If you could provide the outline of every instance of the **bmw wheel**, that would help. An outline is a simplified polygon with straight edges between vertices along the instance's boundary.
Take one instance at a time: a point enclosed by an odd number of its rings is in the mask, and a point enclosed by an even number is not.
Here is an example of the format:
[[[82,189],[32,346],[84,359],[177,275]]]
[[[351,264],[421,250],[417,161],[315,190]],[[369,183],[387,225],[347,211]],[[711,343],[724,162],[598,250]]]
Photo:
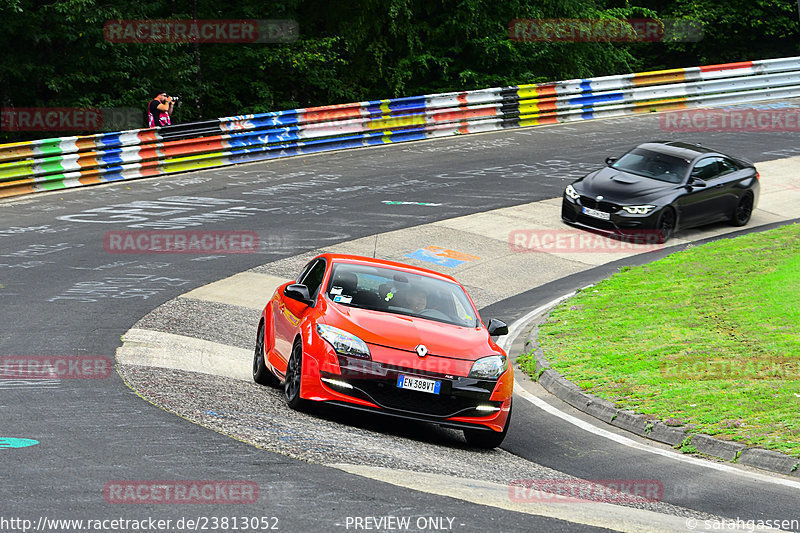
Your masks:
[[[252,372],[254,381],[259,384],[274,387],[279,385],[279,380],[270,370],[266,368],[264,356],[265,352],[264,348],[265,330],[264,322],[261,322],[259,325],[255,347]]]
[[[745,226],[749,221],[753,210],[754,198],[751,192],[747,192],[740,198],[733,215],[731,222],[734,226]]]
[[[675,230],[676,224],[676,220],[675,211],[670,207],[666,207],[659,217],[656,228],[658,235],[659,243],[666,243],[672,236]]]

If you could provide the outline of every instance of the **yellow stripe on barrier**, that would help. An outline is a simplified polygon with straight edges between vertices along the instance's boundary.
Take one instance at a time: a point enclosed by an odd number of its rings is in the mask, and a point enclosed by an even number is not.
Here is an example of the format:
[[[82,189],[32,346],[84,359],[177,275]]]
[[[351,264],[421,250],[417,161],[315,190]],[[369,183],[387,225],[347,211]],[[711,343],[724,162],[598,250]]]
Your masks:
[[[634,113],[641,113],[659,111],[671,109],[685,109],[689,107],[687,97],[681,97],[676,99],[665,99],[653,100],[642,102],[637,102],[632,109]]]
[[[686,81],[686,70],[681,68],[682,69],[673,69],[633,74],[633,82],[635,86],[642,86],[678,83]]]
[[[34,161],[16,161],[9,163],[4,163],[0,164],[0,181],[33,174],[34,170]]]
[[[227,156],[221,152],[172,159],[161,162],[161,167],[168,173],[188,171],[219,166],[227,164]]]
[[[546,98],[558,96],[557,95],[555,84],[530,84],[526,85],[522,85],[518,86],[517,91],[518,98],[521,100]]]

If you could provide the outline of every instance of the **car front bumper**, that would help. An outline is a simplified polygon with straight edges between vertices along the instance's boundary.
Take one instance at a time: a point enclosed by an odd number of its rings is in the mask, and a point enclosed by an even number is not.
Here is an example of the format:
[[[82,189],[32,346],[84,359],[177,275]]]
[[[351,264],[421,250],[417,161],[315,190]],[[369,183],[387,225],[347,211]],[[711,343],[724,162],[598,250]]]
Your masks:
[[[653,243],[657,242],[660,235],[656,230],[661,208],[657,207],[645,215],[627,213],[621,206],[606,202],[598,202],[584,196],[574,200],[565,195],[562,198],[561,218],[564,222],[574,225],[620,235],[625,235],[642,239],[643,241],[650,242],[651,238]],[[585,214],[585,208],[603,213],[609,218],[605,219]]]
[[[510,367],[496,380],[483,380],[398,366],[352,357],[337,355],[339,371],[333,372],[330,365],[325,365],[327,370],[321,370],[315,357],[306,354],[302,391],[303,398],[409,419],[431,422],[450,427],[502,431],[509,415],[513,382],[513,372]],[[401,375],[440,382],[438,393],[425,392],[398,387],[398,380]]]

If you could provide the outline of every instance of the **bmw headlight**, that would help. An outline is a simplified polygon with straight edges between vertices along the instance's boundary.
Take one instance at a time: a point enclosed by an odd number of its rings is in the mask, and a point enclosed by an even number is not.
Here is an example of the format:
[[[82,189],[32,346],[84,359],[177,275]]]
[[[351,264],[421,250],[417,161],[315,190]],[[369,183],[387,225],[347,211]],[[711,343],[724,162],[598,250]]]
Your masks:
[[[319,335],[331,345],[339,354],[369,359],[371,358],[368,346],[362,339],[352,334],[338,328],[323,324],[317,324],[316,329]]]
[[[627,213],[632,214],[637,214],[644,215],[649,213],[657,207],[653,205],[640,205],[636,206],[623,206],[623,208]]]
[[[576,200],[580,198],[580,196],[571,184],[567,186],[565,190],[565,194],[570,198],[574,200]]]
[[[506,356],[502,355],[494,355],[479,359],[473,363],[471,370],[468,376],[469,378],[484,379],[496,379],[508,368],[508,360]]]

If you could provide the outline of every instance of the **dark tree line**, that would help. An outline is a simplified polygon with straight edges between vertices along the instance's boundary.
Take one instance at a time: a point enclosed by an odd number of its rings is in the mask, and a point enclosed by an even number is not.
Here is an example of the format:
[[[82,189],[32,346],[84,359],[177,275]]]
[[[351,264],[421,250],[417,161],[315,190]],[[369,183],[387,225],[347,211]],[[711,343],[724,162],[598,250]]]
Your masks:
[[[181,122],[232,115],[430,93],[615,74],[638,71],[797,55],[800,39],[796,0],[443,0],[355,0],[344,2],[321,0],[244,0],[229,3],[207,0],[0,0],[3,58],[0,62],[0,104],[4,108],[51,107],[144,108],[156,88],[180,95],[183,103],[174,117]],[[297,21],[300,36],[293,42],[249,44],[165,44],[111,43],[103,35],[104,22],[116,19],[287,19]],[[508,39],[509,21],[522,18],[583,18],[587,19],[676,18],[703,22],[704,38],[697,42],[519,42]],[[0,141],[55,136],[44,132],[1,132]]]

